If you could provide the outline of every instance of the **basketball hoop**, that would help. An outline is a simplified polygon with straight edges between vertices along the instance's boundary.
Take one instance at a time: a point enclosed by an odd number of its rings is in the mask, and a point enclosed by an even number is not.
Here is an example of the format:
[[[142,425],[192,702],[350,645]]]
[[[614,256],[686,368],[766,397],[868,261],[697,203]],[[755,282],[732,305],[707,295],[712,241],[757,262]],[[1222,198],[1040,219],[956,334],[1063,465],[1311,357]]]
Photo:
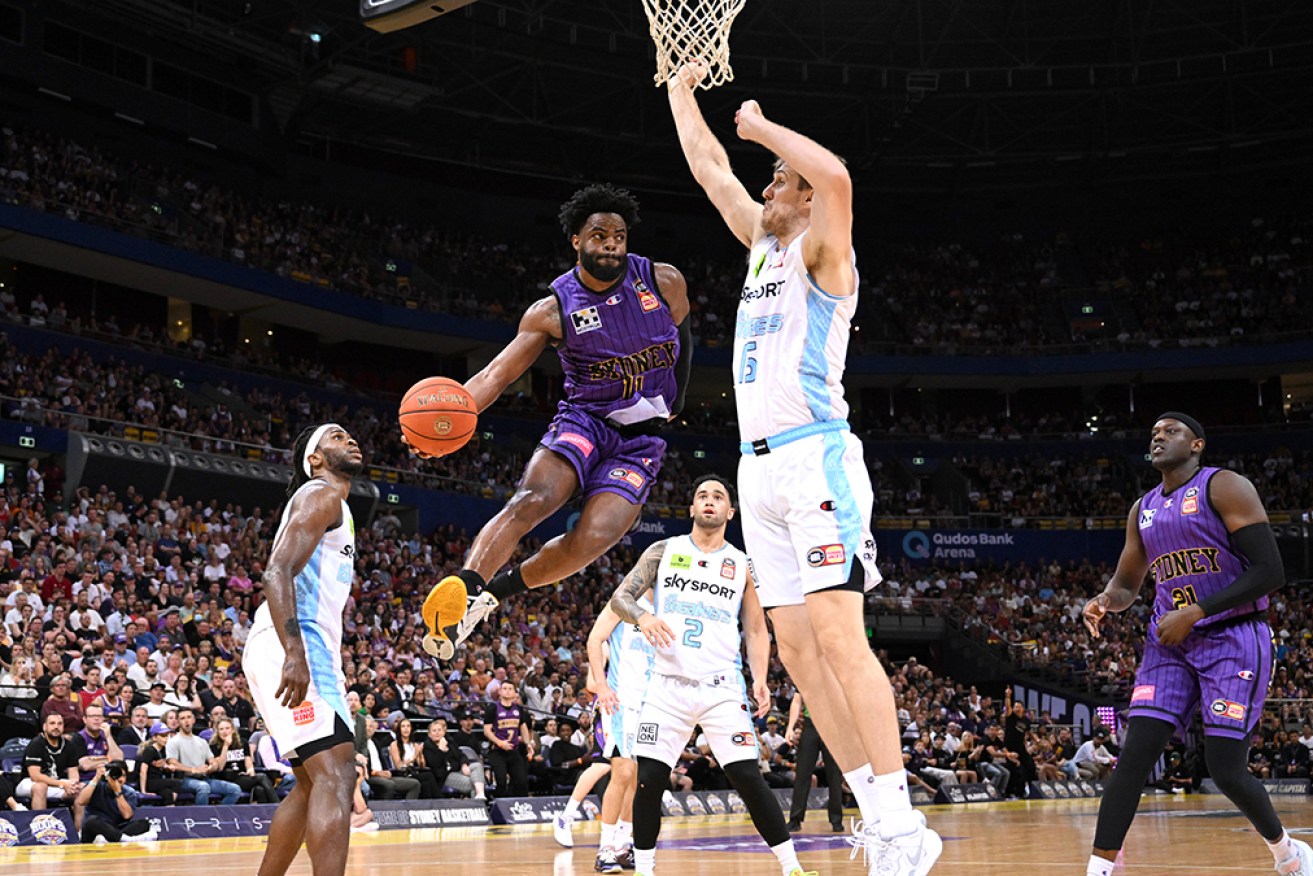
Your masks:
[[[649,21],[651,36],[656,47],[657,68],[654,80],[658,87],[665,85],[682,64],[700,60],[707,65],[708,73],[701,83],[701,88],[708,89],[732,80],[733,72],[729,62],[729,33],[734,20],[743,8],[745,0],[643,0],[644,10]]]

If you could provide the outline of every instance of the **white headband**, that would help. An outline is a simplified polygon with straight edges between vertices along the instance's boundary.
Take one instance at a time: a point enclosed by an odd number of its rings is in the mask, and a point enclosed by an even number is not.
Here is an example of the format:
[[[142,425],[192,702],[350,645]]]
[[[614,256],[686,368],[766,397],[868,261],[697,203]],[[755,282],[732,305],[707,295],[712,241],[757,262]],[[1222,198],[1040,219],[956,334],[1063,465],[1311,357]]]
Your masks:
[[[317,449],[319,443],[327,432],[335,428],[341,428],[336,424],[331,422],[320,425],[312,435],[306,446],[302,459],[302,469],[307,477],[313,477],[309,458]]]

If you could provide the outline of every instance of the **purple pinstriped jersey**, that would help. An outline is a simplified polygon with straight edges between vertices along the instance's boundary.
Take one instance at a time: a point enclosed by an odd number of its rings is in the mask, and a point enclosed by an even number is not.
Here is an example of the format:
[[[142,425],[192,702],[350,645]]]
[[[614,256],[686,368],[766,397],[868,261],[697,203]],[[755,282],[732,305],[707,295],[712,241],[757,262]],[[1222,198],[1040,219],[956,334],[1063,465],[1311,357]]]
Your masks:
[[[606,292],[593,292],[580,282],[573,269],[557,278],[551,285],[560,307],[564,340],[557,348],[565,375],[565,399],[560,405],[581,409],[620,426],[669,415],[678,393],[674,367],[679,355],[679,334],[668,306],[659,293],[650,259],[629,253],[627,276]]]
[[[1209,481],[1221,468],[1203,466],[1191,479],[1168,495],[1163,495],[1161,483],[1141,499],[1138,527],[1156,586],[1154,617],[1200,601],[1225,589],[1248,567],[1248,562],[1233,551],[1226,526],[1209,501]],[[1269,599],[1265,596],[1199,621],[1197,627],[1207,626],[1235,617],[1265,610]]]

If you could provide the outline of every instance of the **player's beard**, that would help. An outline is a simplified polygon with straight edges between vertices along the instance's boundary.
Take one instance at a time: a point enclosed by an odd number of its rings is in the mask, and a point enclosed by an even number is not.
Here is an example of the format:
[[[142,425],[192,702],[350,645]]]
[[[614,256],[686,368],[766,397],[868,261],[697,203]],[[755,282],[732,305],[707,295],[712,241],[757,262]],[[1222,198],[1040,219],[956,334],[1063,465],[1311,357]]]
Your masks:
[[[610,283],[618,279],[627,271],[628,264],[625,254],[617,254],[615,262],[601,262],[599,256],[595,256],[581,250],[579,254],[580,266],[592,277],[602,282]]]
[[[359,461],[355,460],[348,452],[344,451],[336,458],[331,460],[331,465],[332,469],[346,475],[353,477],[360,474],[364,468],[363,458]]]

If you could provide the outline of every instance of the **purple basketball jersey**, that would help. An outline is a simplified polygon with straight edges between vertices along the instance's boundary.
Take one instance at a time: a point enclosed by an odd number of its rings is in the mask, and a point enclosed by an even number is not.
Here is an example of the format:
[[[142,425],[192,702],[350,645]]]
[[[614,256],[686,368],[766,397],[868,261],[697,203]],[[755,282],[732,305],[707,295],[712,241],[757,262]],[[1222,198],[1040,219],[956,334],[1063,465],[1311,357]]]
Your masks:
[[[1226,526],[1212,506],[1209,496],[1209,481],[1221,469],[1203,466],[1191,479],[1165,496],[1161,484],[1142,497],[1138,523],[1139,532],[1155,583],[1154,620],[1170,611],[1194,604],[1225,589],[1248,567],[1248,561],[1233,551]],[[1206,618],[1196,624],[1196,628],[1207,627],[1233,618],[1267,610],[1268,598],[1264,597]]]
[[[680,350],[678,330],[659,291],[650,259],[629,253],[627,275],[605,292],[595,292],[580,283],[574,269],[558,277],[551,285],[560,308],[564,341],[557,348],[565,376],[565,398],[560,405],[585,411],[618,427],[659,418],[668,419],[678,391],[674,369]]]

